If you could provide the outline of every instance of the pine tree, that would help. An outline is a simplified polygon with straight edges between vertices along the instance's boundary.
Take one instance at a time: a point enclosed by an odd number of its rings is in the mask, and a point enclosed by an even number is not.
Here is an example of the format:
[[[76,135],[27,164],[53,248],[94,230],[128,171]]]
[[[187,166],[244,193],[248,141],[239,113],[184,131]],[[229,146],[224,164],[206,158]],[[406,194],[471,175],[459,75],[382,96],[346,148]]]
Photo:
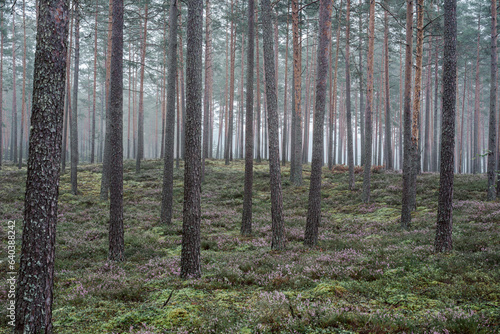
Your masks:
[[[58,212],[58,201],[62,135],[68,30],[68,1],[54,0],[40,0],[34,71],[31,128],[28,161],[22,246],[16,294],[16,310],[15,333],[51,333],[53,328],[51,320],[53,296],[56,224]]]

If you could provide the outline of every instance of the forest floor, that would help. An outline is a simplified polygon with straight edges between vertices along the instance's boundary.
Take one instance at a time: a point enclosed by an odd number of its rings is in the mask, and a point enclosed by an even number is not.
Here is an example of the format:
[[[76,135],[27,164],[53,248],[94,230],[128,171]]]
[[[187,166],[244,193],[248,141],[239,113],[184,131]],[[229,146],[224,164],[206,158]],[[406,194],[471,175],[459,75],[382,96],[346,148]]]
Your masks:
[[[310,165],[304,165],[304,186],[296,187],[289,182],[289,167],[282,169],[285,223],[287,240],[286,250],[278,252],[270,250],[271,225],[268,163],[255,164],[253,208],[253,237],[239,236],[243,197],[244,163],[238,160],[226,167],[222,161],[207,161],[206,178],[202,188],[202,278],[184,281],[179,278],[182,227],[183,169],[175,170],[174,191],[174,219],[171,227],[159,223],[162,176],[162,161],[143,161],[141,174],[135,174],[135,162],[125,162],[124,186],[125,263],[112,263],[107,260],[107,230],[108,204],[99,201],[101,171],[99,165],[82,165],[78,171],[80,196],[71,196],[69,173],[61,176],[57,232],[53,318],[55,333],[382,333],[498,333],[500,329],[500,201],[485,203],[486,175],[459,175],[455,176],[453,237],[454,249],[450,254],[435,254],[433,250],[437,205],[439,174],[425,173],[418,177],[417,196],[418,205],[409,231],[402,231],[399,226],[402,187],[401,174],[375,170],[372,176],[372,204],[361,204],[362,173],[356,175],[356,191],[348,191],[346,167],[336,166],[333,171],[323,170],[322,199],[322,222],[318,248],[306,248],[302,243],[306,220]],[[6,254],[6,228],[8,220],[16,220],[19,253],[26,170],[7,165],[0,172],[1,254]],[[0,300],[6,301],[6,259],[0,259]],[[0,332],[7,332],[6,307],[1,307]]]

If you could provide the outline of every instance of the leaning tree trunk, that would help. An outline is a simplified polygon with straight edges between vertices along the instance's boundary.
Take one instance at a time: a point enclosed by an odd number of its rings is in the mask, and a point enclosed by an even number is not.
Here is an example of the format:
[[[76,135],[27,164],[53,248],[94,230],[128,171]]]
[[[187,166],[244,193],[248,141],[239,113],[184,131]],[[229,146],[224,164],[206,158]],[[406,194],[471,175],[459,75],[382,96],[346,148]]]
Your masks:
[[[316,246],[318,239],[318,230],[321,220],[321,183],[322,167],[324,148],[324,118],[326,103],[327,76],[329,64],[329,42],[331,38],[331,24],[332,0],[320,0],[319,17],[319,26],[317,56],[317,63],[316,96],[314,122],[313,137],[313,153],[312,158],[309,197],[309,204],[305,234],[304,243],[309,246]],[[350,17],[347,13],[347,23]],[[348,48],[347,50],[346,59],[348,59]],[[349,0],[347,5],[349,9]],[[346,73],[350,72],[346,69]]]
[[[271,199],[272,233],[272,238],[271,249],[276,250],[280,250],[284,248],[285,240],[283,213],[283,203],[279,154],[279,122],[278,117],[275,72],[273,37],[273,32],[271,18],[272,13],[270,4],[270,0],[261,0],[262,14],[262,24],[264,55],[264,61],[266,88],[267,106],[269,137],[269,155],[270,177]]]
[[[372,158],[372,120],[373,98],[373,67],[374,59],[373,61],[374,51],[374,30],[375,0],[370,0],[369,19],[369,34],[368,57],[367,86],[367,103],[365,117],[365,148],[363,188],[363,196],[362,201],[367,204],[370,200],[370,182]]]
[[[456,101],[456,63],[457,59],[456,48],[457,29],[456,14],[456,0],[444,0],[444,39],[443,88],[442,132],[441,149],[441,165],[437,220],[436,236],[434,246],[436,252],[447,252],[452,250],[452,209],[454,170],[455,123]],[[496,1],[492,0],[493,6]]]
[[[246,108],[245,151],[245,170],[244,193],[243,211],[241,231],[241,235],[250,235],[252,232],[252,199],[253,177],[253,153],[254,149],[253,144],[254,139],[253,126],[253,104],[254,58],[254,34],[255,30],[254,23],[255,18],[254,17],[254,0],[249,0],[248,5],[248,40],[247,63],[247,85]]]
[[[411,221],[411,203],[410,199],[411,195],[411,150],[411,88],[412,54],[413,38],[412,40],[413,26],[413,0],[407,0],[406,25],[406,43],[405,66],[404,106],[404,135],[403,178],[402,201],[401,228],[408,229]]]
[[[203,0],[188,0],[187,4],[188,8],[187,28],[186,77],[187,86],[186,97],[186,138],[189,138],[185,150],[184,198],[183,217],[183,229],[181,263],[181,278],[196,278],[201,276],[200,251],[201,194],[201,181],[200,177],[201,167],[201,124],[202,102],[202,60]]]
[[[58,212],[58,202],[63,116],[65,89],[66,62],[68,29],[68,0],[40,0],[34,70],[31,127],[28,161],[22,246],[16,292],[16,308],[15,333],[51,333],[53,328],[51,320],[52,314],[56,223]]]
[[[161,215],[161,222],[165,224],[171,224],[172,217],[173,187],[174,153],[174,148],[176,101],[176,84],[177,62],[177,0],[171,0],[170,6],[169,21],[170,33],[169,31],[168,64],[167,89],[166,124],[164,160],[164,168],[162,194]]]
[[[492,18],[491,29],[491,68],[490,75],[491,73],[490,86],[490,106],[489,129],[488,156],[487,165],[488,185],[487,200],[494,200],[497,195],[495,180],[496,174],[495,162],[496,146],[496,106],[497,84],[497,17],[496,0],[491,0],[491,14]]]
[[[80,28],[79,5],[76,0],[74,13],[75,17],[75,45],[74,72],[71,117],[70,122],[70,126],[71,168],[71,191],[73,195],[77,195],[77,178],[78,154],[78,91],[79,69],[79,47],[80,45],[79,40]]]

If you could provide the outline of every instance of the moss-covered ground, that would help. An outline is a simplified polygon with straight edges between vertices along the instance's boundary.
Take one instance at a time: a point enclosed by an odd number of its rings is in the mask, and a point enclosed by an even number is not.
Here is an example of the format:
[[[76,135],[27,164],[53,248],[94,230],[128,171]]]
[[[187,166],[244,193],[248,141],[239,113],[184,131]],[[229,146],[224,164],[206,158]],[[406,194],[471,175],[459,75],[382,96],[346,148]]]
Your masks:
[[[142,173],[136,175],[133,161],[125,162],[124,185],[125,263],[112,263],[107,260],[107,230],[108,204],[99,201],[101,171],[99,165],[82,165],[79,169],[79,196],[71,196],[69,174],[61,176],[56,256],[53,317],[55,333],[499,333],[500,326],[500,202],[485,202],[486,179],[484,175],[457,175],[455,179],[454,201],[453,252],[448,254],[433,253],[439,174],[425,174],[418,177],[417,205],[411,228],[404,232],[399,226],[401,203],[401,174],[376,170],[372,177],[372,204],[361,204],[362,174],[357,174],[356,191],[348,191],[345,168],[335,168],[334,172],[323,169],[322,206],[323,215],[318,248],[305,248],[302,243],[306,219],[310,166],[304,166],[304,186],[296,187],[288,181],[289,167],[282,169],[287,247],[281,252],[270,251],[271,224],[268,164],[255,164],[253,208],[253,237],[239,236],[243,197],[244,164],[241,160],[224,167],[223,162],[210,160],[207,164],[205,181],[202,187],[202,278],[184,281],[179,278],[182,225],[183,169],[175,170],[174,193],[174,219],[171,227],[159,223],[162,171],[162,161],[144,161]],[[0,233],[2,254],[6,254],[6,229],[8,220],[16,220],[19,253],[26,171],[6,165],[0,172],[0,215],[2,222]],[[5,257],[0,266],[0,299],[7,300],[5,277],[7,266]],[[1,308],[0,328],[7,333],[6,308]]]

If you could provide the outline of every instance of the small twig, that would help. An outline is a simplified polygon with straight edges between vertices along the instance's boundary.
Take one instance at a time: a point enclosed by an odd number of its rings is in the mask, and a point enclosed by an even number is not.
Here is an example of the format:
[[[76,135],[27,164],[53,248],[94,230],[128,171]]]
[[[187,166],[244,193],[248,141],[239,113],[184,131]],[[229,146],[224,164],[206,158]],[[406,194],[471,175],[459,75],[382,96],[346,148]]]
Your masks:
[[[288,295],[286,296],[289,302],[289,304],[288,305],[293,319],[294,317],[295,319],[295,316],[293,308],[291,304],[291,301],[289,296]]]
[[[169,295],[167,299],[163,305],[162,308],[164,308],[169,302],[175,290],[174,288]]]

